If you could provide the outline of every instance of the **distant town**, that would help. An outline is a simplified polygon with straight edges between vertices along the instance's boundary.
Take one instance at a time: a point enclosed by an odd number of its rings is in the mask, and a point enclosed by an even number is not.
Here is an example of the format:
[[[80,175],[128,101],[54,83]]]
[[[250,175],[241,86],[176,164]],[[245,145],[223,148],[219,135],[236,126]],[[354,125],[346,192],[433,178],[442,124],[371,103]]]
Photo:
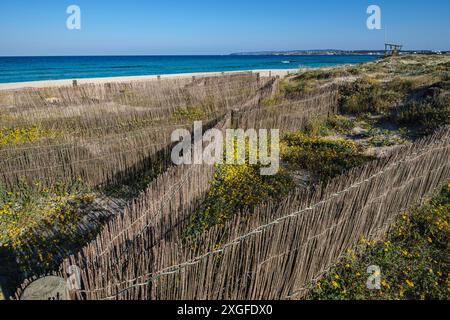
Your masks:
[[[246,55],[263,55],[286,56],[297,56],[320,55],[385,55],[385,50],[346,50],[326,49],[321,50],[302,50],[280,51],[271,51],[251,52],[231,53],[231,55],[241,56]],[[406,54],[443,54],[450,53],[449,51],[425,50],[404,50],[398,53],[401,55]]]

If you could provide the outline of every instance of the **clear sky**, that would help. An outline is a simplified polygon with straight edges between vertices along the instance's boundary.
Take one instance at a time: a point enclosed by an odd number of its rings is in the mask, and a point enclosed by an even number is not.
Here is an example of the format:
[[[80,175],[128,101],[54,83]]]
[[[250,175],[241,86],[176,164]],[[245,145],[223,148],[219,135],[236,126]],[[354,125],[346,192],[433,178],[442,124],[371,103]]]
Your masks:
[[[450,50],[450,0],[307,0],[117,0],[0,0],[0,56],[31,55],[95,55],[224,54],[247,51],[309,49],[382,49],[385,38],[385,30],[367,30],[367,7],[372,4],[380,5],[382,12],[382,27],[387,29],[388,40],[404,44],[406,49],[425,49]],[[66,29],[67,7],[74,4],[81,8],[81,30],[70,30]]]

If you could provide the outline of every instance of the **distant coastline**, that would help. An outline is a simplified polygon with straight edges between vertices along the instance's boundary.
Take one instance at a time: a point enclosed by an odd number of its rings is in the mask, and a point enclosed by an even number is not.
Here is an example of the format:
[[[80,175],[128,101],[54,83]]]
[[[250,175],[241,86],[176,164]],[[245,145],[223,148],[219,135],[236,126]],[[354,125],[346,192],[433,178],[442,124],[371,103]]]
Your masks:
[[[379,56],[383,56],[385,52],[384,50],[348,50],[326,49],[322,49],[318,50],[300,50],[278,51],[272,51],[250,52],[242,52],[232,53],[229,55],[236,56],[314,56],[319,55],[342,56],[361,56],[368,55]],[[405,54],[443,54],[450,53],[450,51],[424,50],[404,50],[400,53]]]

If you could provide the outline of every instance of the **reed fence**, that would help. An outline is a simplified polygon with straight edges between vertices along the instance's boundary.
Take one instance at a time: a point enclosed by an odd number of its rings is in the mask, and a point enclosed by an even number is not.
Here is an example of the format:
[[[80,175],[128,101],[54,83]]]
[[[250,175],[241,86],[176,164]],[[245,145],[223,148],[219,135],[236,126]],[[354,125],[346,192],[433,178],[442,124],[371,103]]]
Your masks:
[[[215,227],[194,241],[182,237],[182,231],[192,213],[208,190],[215,168],[205,165],[172,167],[160,176],[135,200],[106,224],[100,234],[78,253],[71,256],[62,263],[59,274],[67,278],[66,270],[73,265],[80,267],[82,288],[71,293],[75,299],[294,299],[301,298],[312,282],[323,274],[343,252],[355,245],[362,236],[378,239],[384,236],[391,222],[401,211],[417,204],[450,179],[450,127],[446,127],[433,135],[397,150],[388,157],[374,161],[361,168],[356,168],[324,185],[310,190],[296,189],[281,203],[265,203],[251,214],[244,212],[236,214],[225,226]],[[237,125],[242,128],[278,128],[284,131],[298,130],[316,117],[325,116],[336,111],[338,95],[334,88],[296,101],[284,101],[280,105],[264,106],[260,103],[275,92],[273,79],[260,88],[252,98],[240,104],[227,104],[222,113],[209,124],[222,130]],[[90,173],[96,183],[110,179],[112,175],[109,170],[122,162],[124,172],[134,165],[123,158],[110,166],[95,162],[92,169],[104,165],[107,173]],[[146,153],[138,160],[143,162],[140,169],[154,165]],[[17,297],[29,282],[27,280],[17,292]],[[62,172],[75,171],[65,166]],[[142,131],[144,140],[149,131]],[[206,84],[194,82],[190,86]],[[125,149],[124,154],[135,153]],[[55,172],[47,171],[44,176]],[[149,151],[149,145],[142,148]]]
[[[234,124],[239,128],[267,129],[272,128],[278,129],[283,133],[298,130],[304,127],[316,118],[322,118],[337,112],[339,95],[338,89],[332,88],[323,92],[319,92],[312,95],[308,95],[298,100],[282,102],[283,103],[268,106],[260,105],[258,107],[249,110],[243,109],[235,114]]]
[[[378,160],[362,168],[354,169],[325,186],[309,191],[297,190],[280,205],[264,204],[253,214],[242,213],[233,218],[224,228],[214,228],[193,244],[161,238],[146,248],[146,252],[129,260],[133,267],[133,272],[125,264],[109,270],[96,265],[95,269],[82,269],[83,289],[76,292],[77,298],[88,299],[290,299],[301,298],[310,282],[323,272],[344,252],[355,245],[361,237],[382,238],[393,219],[402,211],[418,203],[450,179],[450,127],[446,127],[437,133],[400,150],[386,159]],[[64,263],[64,267],[71,265],[83,265],[82,258],[73,256]],[[149,231],[144,237],[154,239],[153,232]],[[100,255],[100,249],[96,249],[96,255]]]
[[[0,127],[27,128],[27,126],[39,126],[56,132],[54,139],[40,139],[35,142],[18,146],[0,146],[0,181],[7,186],[14,186],[19,181],[33,182],[37,180],[49,185],[54,183],[79,177],[89,185],[94,186],[117,183],[147,168],[165,166],[160,164],[170,160],[167,155],[170,150],[170,135],[177,128],[191,129],[194,120],[203,120],[206,126],[214,126],[228,111],[232,106],[241,105],[255,95],[259,87],[268,81],[259,79],[253,74],[245,73],[223,77],[206,77],[194,81],[182,80],[164,80],[123,84],[87,85],[75,87],[50,88],[0,92]],[[194,113],[195,119],[191,119],[189,113],[192,108]],[[177,114],[180,109],[185,113]]]

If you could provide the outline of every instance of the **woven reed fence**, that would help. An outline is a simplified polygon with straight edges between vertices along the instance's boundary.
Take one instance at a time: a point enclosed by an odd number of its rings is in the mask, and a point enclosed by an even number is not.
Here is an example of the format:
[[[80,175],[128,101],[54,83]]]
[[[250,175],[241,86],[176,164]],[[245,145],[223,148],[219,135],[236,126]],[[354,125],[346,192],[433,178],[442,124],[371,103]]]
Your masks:
[[[138,243],[144,232],[152,234],[152,239],[143,247],[151,247],[154,242],[164,237],[187,218],[184,214],[191,209],[192,203],[206,193],[214,173],[214,166],[204,165],[183,165],[170,168],[151,183],[147,189],[124,210],[124,212],[108,223],[96,240],[86,246],[78,256],[88,262],[91,269],[96,268],[100,265],[119,265],[116,260],[121,261],[125,255],[132,256],[132,249],[141,250],[134,255],[139,257],[143,252],[141,243]],[[215,126],[223,132],[229,127],[231,118],[227,116]],[[143,240],[148,240],[144,235]]]
[[[175,129],[182,128],[192,130],[192,122],[184,125],[172,125],[141,130],[134,134],[124,134],[106,139],[98,139],[53,146],[52,148],[15,151],[15,156],[10,156],[0,159],[0,180],[7,185],[15,185],[18,180],[31,182],[38,180],[46,184],[50,184],[67,179],[68,180],[79,177],[88,184],[93,186],[111,183],[117,183],[145,169],[168,166],[170,159],[170,136]],[[213,119],[206,122],[205,127],[210,126],[217,121]]]
[[[338,89],[331,88],[322,92],[318,92],[312,95],[307,95],[299,100],[286,102],[271,106],[261,106],[248,110],[243,110],[236,114],[235,125],[240,128],[252,128],[256,129],[265,128],[274,128],[278,129],[282,132],[287,132],[304,128],[312,119],[326,116],[337,112],[339,95]]]
[[[2,91],[0,95],[9,98],[25,99],[20,108],[2,105],[6,102],[0,98],[0,125],[12,119],[11,125],[26,125],[53,120],[52,128],[68,125],[70,136],[64,136],[63,141],[39,141],[30,145],[7,147],[0,147],[0,183],[13,187],[19,181],[38,182],[50,185],[79,177],[92,186],[106,185],[111,190],[124,184],[130,185],[142,177],[146,179],[173,166],[170,158],[171,146],[170,135],[174,129],[185,128],[192,132],[192,118],[185,122],[173,121],[172,113],[180,108],[198,105],[209,118],[202,117],[203,127],[207,129],[215,125],[224,115],[231,106],[251,107],[263,94],[264,88],[272,83],[274,79],[258,78],[253,74],[200,78],[192,81],[165,81],[99,86],[82,86],[75,88],[61,88],[22,90],[13,93]],[[104,223],[124,210],[129,200],[98,193],[93,205],[71,233],[74,239],[79,235],[85,237],[102,228]],[[81,249],[65,243],[52,244],[55,263]],[[157,189],[162,190],[175,180],[174,175],[183,176],[183,169],[176,170],[171,169],[163,175],[170,178],[160,177]],[[113,92],[120,92],[123,88],[147,99],[122,101],[128,105],[119,104]],[[145,127],[131,130],[121,124],[134,118],[140,121],[142,117],[152,121],[143,123]],[[50,238],[58,236],[59,230],[55,228],[37,228],[29,231],[37,234],[44,233]],[[28,282],[33,279],[29,273],[21,271],[21,265],[11,275],[16,282],[29,276]],[[24,244],[18,251],[35,252],[33,245]],[[190,170],[193,177],[204,174],[206,167],[202,171]],[[47,101],[47,96],[56,96],[55,100]],[[156,198],[154,189],[148,196]],[[7,263],[13,263],[14,256]],[[94,101],[91,96],[98,96]],[[143,183],[135,186],[141,188]]]
[[[206,97],[220,95],[226,99],[233,98],[222,93],[237,89],[242,93],[242,88],[259,87],[259,79],[255,74],[247,72],[242,73],[223,76],[201,77],[194,81],[187,79],[168,79],[157,81],[144,81],[124,83],[86,84],[73,87],[30,88],[17,90],[0,90],[0,105],[8,107],[12,112],[35,111],[47,107],[54,109],[58,107],[67,107],[75,105],[94,105],[104,102],[118,102],[125,105],[131,105],[162,108],[185,103],[187,98],[199,101]],[[33,113],[33,118],[39,118],[39,115],[48,116],[44,113]]]
[[[147,247],[148,251],[139,256],[131,257],[128,264],[119,266],[114,270],[98,266],[95,272],[82,270],[83,288],[75,293],[77,298],[88,299],[292,299],[301,298],[311,282],[322,275],[342,253],[355,245],[362,236],[374,239],[382,238],[392,222],[401,211],[417,204],[450,179],[450,126],[438,132],[396,152],[388,158],[375,161],[361,168],[354,169],[325,186],[311,191],[297,189],[280,205],[264,204],[252,216],[245,213],[238,214],[223,228],[214,228],[193,244],[161,238]],[[80,257],[71,257],[63,266],[82,264]],[[155,239],[153,230],[144,236],[149,239]],[[133,265],[134,272],[130,272],[129,264]]]
[[[172,80],[141,82],[126,84],[86,85],[74,88],[68,87],[24,90],[0,93],[14,103],[14,107],[10,107],[4,102],[2,109],[7,111],[7,117],[1,117],[0,122],[7,121],[9,116],[14,126],[40,125],[54,129],[63,128],[65,133],[57,142],[41,140],[31,146],[0,147],[0,181],[7,186],[14,186],[19,180],[30,182],[37,180],[50,185],[54,183],[79,177],[91,186],[119,183],[123,180],[145,169],[160,167],[166,168],[170,159],[170,135],[175,129],[182,128],[191,129],[193,119],[177,119],[173,117],[180,108],[196,106],[203,113],[202,120],[206,126],[213,126],[233,107],[253,98],[258,89],[266,83],[267,79],[260,80],[254,74],[245,73],[236,75],[202,78],[194,81],[180,80]],[[131,122],[145,125],[130,130],[126,125]]]
[[[245,213],[238,214],[223,228],[215,228],[194,243],[185,242],[180,234],[190,215],[209,187],[214,168],[207,166],[176,167],[170,169],[149,186],[145,193],[107,224],[96,240],[89,244],[78,254],[67,259],[61,266],[60,275],[67,276],[64,271],[72,264],[81,268],[82,289],[73,293],[77,299],[215,299],[300,298],[311,281],[319,276],[348,248],[353,246],[361,236],[382,237],[390,223],[401,210],[415,204],[449,178],[449,127],[432,136],[399,151],[387,158],[373,163],[363,168],[356,169],[324,186],[313,191],[296,190],[281,205],[264,204],[252,216]],[[287,113],[288,117],[276,117],[272,110],[259,107],[259,102],[274,86],[268,85],[264,91],[246,104],[246,112],[233,112],[234,123],[241,127],[280,128],[286,131],[301,128],[312,118],[335,112],[337,97],[333,90],[295,102],[284,103],[276,108],[279,113]],[[231,125],[227,117],[219,126],[224,129]]]
[[[94,273],[100,270],[113,270],[109,275],[109,279],[114,278],[114,274],[122,274],[124,261],[132,268],[128,273],[136,273],[133,269],[134,263],[128,264],[129,257],[142,257],[155,242],[165,236],[166,238],[170,235],[172,239],[176,239],[189,217],[189,212],[207,191],[213,172],[213,168],[209,166],[195,166],[193,167],[184,167],[172,168],[162,175],[136,200],[121,214],[107,224],[102,233],[98,236],[96,241],[90,244],[78,255],[79,261],[78,265],[89,268],[89,273]],[[257,96],[246,103],[247,104],[239,109],[249,111],[259,108],[258,104],[261,99],[271,93],[273,82],[268,82],[260,91]],[[318,115],[310,110],[321,110],[323,100],[308,97],[303,100],[311,108],[304,110],[303,122],[299,123],[296,129],[301,128],[306,122],[306,118]],[[279,107],[289,107],[301,114],[301,110],[296,110],[305,107],[304,103],[297,101],[283,104]],[[229,127],[231,120],[229,116],[217,125],[223,130]],[[148,232],[148,225],[152,225],[151,237],[141,237],[143,232]],[[197,182],[192,185],[187,183],[187,189],[181,185],[191,178]],[[325,105],[327,113],[334,110],[335,106]],[[185,202],[181,208],[177,197],[183,198]]]

